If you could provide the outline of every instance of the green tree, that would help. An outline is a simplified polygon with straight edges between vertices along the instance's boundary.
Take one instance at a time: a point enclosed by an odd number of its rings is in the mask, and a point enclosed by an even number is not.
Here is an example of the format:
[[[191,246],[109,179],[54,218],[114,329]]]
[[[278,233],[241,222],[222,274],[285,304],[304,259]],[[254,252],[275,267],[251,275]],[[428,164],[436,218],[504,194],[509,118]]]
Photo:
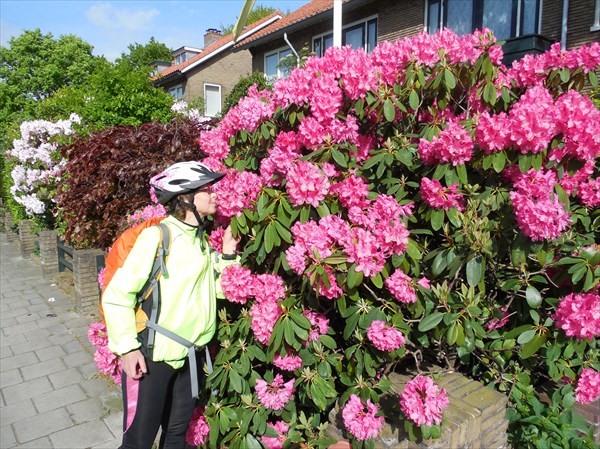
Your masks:
[[[164,44],[156,41],[154,37],[151,37],[149,42],[145,45],[137,43],[128,45],[128,53],[122,53],[120,58],[116,60],[116,64],[124,64],[133,70],[144,69],[148,69],[153,62],[158,60],[171,61],[172,57],[171,50]]]
[[[245,25],[249,25],[263,18],[278,10],[272,7],[267,7],[260,4],[255,6],[249,14]],[[223,35],[227,35],[232,33],[234,28],[234,24],[227,25],[221,24],[220,27]]]

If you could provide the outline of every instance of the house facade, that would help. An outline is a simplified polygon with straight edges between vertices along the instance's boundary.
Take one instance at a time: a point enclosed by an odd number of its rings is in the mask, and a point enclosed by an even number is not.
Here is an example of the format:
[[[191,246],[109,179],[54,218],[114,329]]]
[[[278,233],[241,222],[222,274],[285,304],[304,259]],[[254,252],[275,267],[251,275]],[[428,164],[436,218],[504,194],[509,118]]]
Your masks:
[[[548,49],[555,42],[560,42],[564,50],[600,40],[600,0],[344,0],[342,12],[342,44],[371,51],[375,45],[384,41],[391,41],[425,31],[433,33],[444,27],[452,28],[458,34],[466,34],[483,27],[492,29],[499,40],[506,41],[504,48],[506,65],[528,53],[540,53]],[[261,71],[271,78],[286,76],[287,69],[279,66],[279,62],[292,52],[286,38],[296,52],[307,49],[317,55],[322,55],[326,49],[333,44],[333,0],[312,0],[294,12],[236,44],[235,51],[250,51],[252,55],[252,70]]]
[[[204,37],[204,47],[200,49],[189,47],[183,47],[173,52],[174,58],[173,62],[168,66],[163,62],[157,61],[153,84],[164,89],[175,98],[190,102],[202,96],[205,109],[204,114],[208,116],[216,116],[221,112],[224,100],[241,77],[249,74],[252,70],[252,56],[249,50],[245,50],[233,52],[233,38],[231,34],[223,36],[215,29],[208,29]],[[276,12],[246,27],[240,37],[242,39],[246,38],[268,26],[282,17],[280,12]]]

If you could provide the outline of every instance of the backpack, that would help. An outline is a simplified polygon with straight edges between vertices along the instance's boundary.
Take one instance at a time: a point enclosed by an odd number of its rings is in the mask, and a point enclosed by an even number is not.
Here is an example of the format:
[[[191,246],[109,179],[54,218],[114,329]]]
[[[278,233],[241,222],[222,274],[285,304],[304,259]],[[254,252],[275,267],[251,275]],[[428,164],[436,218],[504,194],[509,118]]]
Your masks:
[[[104,283],[100,297],[100,314],[104,323],[104,315],[102,307],[102,297],[106,288],[112,279],[118,268],[122,267],[137,238],[144,229],[155,225],[159,228],[161,236],[154,262],[148,279],[137,295],[137,303],[135,308],[136,328],[142,345],[141,350],[151,359],[156,331],[177,342],[188,349],[188,357],[190,361],[190,366],[196,366],[195,354],[197,349],[194,344],[163,327],[157,324],[160,307],[160,292],[159,281],[163,275],[167,277],[166,261],[170,251],[171,237],[168,226],[162,223],[163,217],[153,217],[128,229],[116,239],[105,260]],[[191,369],[192,397],[198,397],[198,382],[196,370]],[[208,349],[204,347],[209,372],[212,372],[212,366]]]

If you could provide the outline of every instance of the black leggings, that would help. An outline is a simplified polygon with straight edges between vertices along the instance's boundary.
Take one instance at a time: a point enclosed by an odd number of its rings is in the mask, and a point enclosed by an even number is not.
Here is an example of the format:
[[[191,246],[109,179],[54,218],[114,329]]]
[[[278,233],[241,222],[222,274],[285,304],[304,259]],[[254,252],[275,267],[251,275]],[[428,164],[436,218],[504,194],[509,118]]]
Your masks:
[[[192,396],[191,390],[189,362],[186,358],[185,366],[177,370],[164,362],[154,362],[146,358],[147,372],[139,381],[131,379],[123,371],[122,378],[122,387],[124,407],[124,427],[123,441],[120,449],[151,449],[159,429],[162,428],[159,449],[186,449],[185,435],[191,419],[196,401]]]

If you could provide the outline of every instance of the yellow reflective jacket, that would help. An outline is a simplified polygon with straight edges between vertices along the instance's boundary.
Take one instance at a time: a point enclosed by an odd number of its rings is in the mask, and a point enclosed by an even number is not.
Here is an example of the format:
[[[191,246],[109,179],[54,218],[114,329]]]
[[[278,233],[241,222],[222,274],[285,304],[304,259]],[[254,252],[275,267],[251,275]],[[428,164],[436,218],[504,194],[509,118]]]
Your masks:
[[[204,251],[201,247],[200,241],[196,234],[196,227],[188,225],[169,215],[163,222],[169,227],[171,235],[171,243],[166,265],[168,276],[162,276],[159,283],[161,296],[160,310],[158,324],[200,347],[211,340],[216,330],[216,297],[223,297],[220,282],[220,273],[224,267],[236,262],[236,260],[225,260],[218,254],[210,251],[208,242],[204,242]],[[137,337],[134,308],[136,304],[136,295],[143,287],[149,276],[161,238],[160,230],[154,226],[142,230],[124,264],[117,271],[104,292],[102,301],[109,341],[109,349],[119,355],[129,352],[140,347]],[[157,332],[155,338],[153,361],[163,361],[176,368],[183,366],[187,353],[187,348]]]

